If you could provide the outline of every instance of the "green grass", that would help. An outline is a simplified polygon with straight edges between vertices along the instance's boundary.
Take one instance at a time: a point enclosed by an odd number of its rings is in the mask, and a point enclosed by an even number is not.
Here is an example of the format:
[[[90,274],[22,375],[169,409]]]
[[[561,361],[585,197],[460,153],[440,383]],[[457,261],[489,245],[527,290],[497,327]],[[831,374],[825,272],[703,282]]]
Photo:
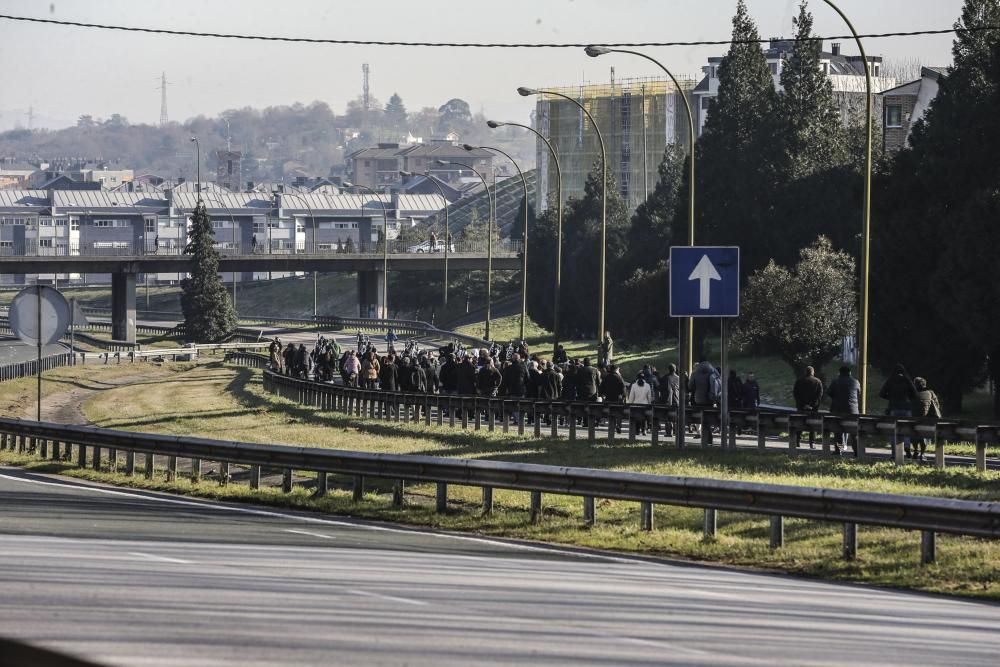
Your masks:
[[[83,404],[83,413],[97,426],[139,431],[374,452],[403,453],[639,471],[661,474],[994,501],[1000,499],[1000,474],[956,467],[940,471],[930,468],[753,452],[725,453],[695,449],[680,452],[668,447],[529,439],[507,434],[370,421],[304,407],[263,392],[257,370],[204,363],[150,366],[150,374],[127,387],[111,388],[96,394]],[[919,567],[919,534],[901,530],[862,528],[859,561],[840,561],[840,525],[794,520],[786,522],[786,548],[771,552],[767,544],[767,519],[733,512],[720,514],[718,539],[705,541],[700,533],[700,510],[659,506],[655,532],[639,531],[638,504],[604,499],[598,502],[598,525],[590,529],[583,524],[579,497],[545,496],[544,522],[534,526],[528,519],[528,493],[495,490],[496,513],[485,518],[477,509],[479,489],[459,486],[450,487],[451,510],[442,516],[434,512],[432,485],[409,484],[406,510],[391,508],[389,484],[375,480],[363,503],[352,503],[345,479],[333,478],[334,492],[322,499],[310,498],[309,476],[300,476],[294,493],[284,494],[274,487],[252,492],[243,484],[220,485],[217,479],[167,481],[160,471],[153,480],[37,462],[4,451],[0,460],[79,477],[232,501],[263,503],[497,536],[535,540],[729,564],[844,580],[1000,599],[1000,542],[942,536],[939,540],[939,565]],[[81,382],[94,387],[135,370],[125,365],[54,370],[49,392]],[[19,407],[30,405],[30,379],[0,384],[0,402],[20,395]]]

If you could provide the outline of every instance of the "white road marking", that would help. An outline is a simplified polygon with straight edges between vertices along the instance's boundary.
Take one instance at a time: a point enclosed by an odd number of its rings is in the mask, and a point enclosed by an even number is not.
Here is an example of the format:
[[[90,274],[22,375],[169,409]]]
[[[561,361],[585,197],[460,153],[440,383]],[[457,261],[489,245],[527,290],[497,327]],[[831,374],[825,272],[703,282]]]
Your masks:
[[[186,564],[190,564],[192,561],[173,558],[140,552],[129,552],[130,555],[137,556],[159,562]]]
[[[376,598],[388,601],[422,606],[429,604],[423,601],[387,595],[355,589],[348,589],[348,593],[360,596]]]
[[[333,536],[327,535],[308,531],[293,529],[284,529],[284,532],[308,536],[320,538],[325,539],[337,539]]]
[[[407,529],[307,516],[293,515],[275,511],[223,505],[207,501],[194,501],[133,493],[124,491],[64,482],[52,482],[0,474],[0,478],[12,481],[47,486],[52,486],[130,498],[138,500],[244,514],[324,525],[338,526],[362,530],[377,531],[464,541],[516,550],[556,554],[570,557],[628,564],[665,565],[648,559],[589,553],[573,550],[524,544],[511,543],[482,537],[422,531],[418,529]]]

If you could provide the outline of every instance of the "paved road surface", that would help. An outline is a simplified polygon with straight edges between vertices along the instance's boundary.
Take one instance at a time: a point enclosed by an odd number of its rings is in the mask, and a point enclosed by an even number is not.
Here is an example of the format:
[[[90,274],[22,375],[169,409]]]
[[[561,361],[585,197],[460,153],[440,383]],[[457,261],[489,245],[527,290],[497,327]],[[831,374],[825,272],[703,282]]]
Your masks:
[[[33,360],[37,358],[37,347],[26,345],[16,339],[4,338],[0,338],[0,365],[16,364],[25,361]],[[68,347],[57,343],[43,346],[43,357],[68,352]]]
[[[283,664],[422,665],[520,664],[573,665],[995,665],[1000,645],[998,606],[942,598],[827,584],[776,576],[534,548],[364,523],[91,486],[2,468],[0,480],[0,634],[116,665],[260,665]]]

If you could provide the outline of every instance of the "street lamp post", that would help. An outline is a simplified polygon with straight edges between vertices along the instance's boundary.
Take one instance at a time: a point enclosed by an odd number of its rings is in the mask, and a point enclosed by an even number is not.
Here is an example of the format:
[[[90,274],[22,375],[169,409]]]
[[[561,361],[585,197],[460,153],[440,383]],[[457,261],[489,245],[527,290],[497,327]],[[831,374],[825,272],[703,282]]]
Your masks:
[[[689,204],[688,245],[692,247],[695,243],[695,235],[694,231],[695,223],[695,144],[696,140],[694,118],[687,95],[682,91],[679,83],[673,74],[659,61],[641,52],[597,46],[588,46],[585,51],[589,57],[596,57],[610,53],[623,53],[637,56],[645,59],[655,64],[671,79],[681,96],[687,116],[689,128]],[[686,335],[687,340],[684,349],[685,358],[683,363],[689,374],[693,368],[694,325],[694,318],[687,318]]]
[[[382,291],[383,311],[384,318],[387,318],[388,314],[387,288],[388,284],[388,233],[387,210],[386,204],[375,190],[369,187],[358,184],[353,184],[349,182],[344,182],[343,186],[348,188],[353,187],[370,192],[379,202],[382,208],[383,218],[383,287]]]
[[[607,212],[607,179],[608,169],[607,164],[606,149],[602,134],[595,119],[583,104],[571,97],[555,91],[534,89],[524,87],[520,87],[516,90],[522,96],[545,94],[562,98],[576,105],[589,119],[598,137],[602,156],[602,206],[600,244],[599,292],[598,322],[598,341],[602,340],[605,332],[605,305],[606,271]]]
[[[200,141],[195,137],[191,137],[190,140],[196,144],[197,161],[196,174],[197,181],[196,182],[197,201],[202,202],[201,193],[201,160]]]
[[[525,332],[528,264],[528,208],[529,204],[526,180],[520,167],[509,154],[498,148],[487,146],[479,146],[478,149],[493,151],[506,157],[514,166],[517,171],[522,184],[524,200],[524,207],[522,261],[522,284],[521,307],[519,331],[519,338],[522,342],[525,338]],[[478,148],[464,143],[463,148],[468,151]]]
[[[439,182],[431,177],[429,172],[423,172],[424,177],[435,186],[445,203],[444,212],[445,244],[444,257],[444,294],[443,305],[447,309],[448,301],[448,289],[449,285],[448,276],[448,268],[449,252],[451,243],[449,221],[449,203],[442,187]],[[404,177],[409,177],[413,175],[411,172],[403,171],[399,171],[400,175]]]
[[[482,182],[487,195],[490,212],[488,223],[487,244],[487,284],[485,329],[484,336],[486,340],[490,342],[492,271],[492,239],[496,214],[495,203],[495,191],[491,197],[489,186],[484,176],[473,167],[459,163],[441,160],[436,160],[435,163],[439,165],[452,165],[467,168],[478,176]]]
[[[555,166],[557,179],[557,244],[554,299],[553,316],[553,354],[557,348],[559,340],[559,317],[561,282],[562,250],[562,226],[563,210],[561,169],[557,154],[550,141],[532,127],[518,123],[508,122],[500,122],[489,120],[486,125],[494,129],[505,126],[520,127],[534,134],[545,144],[551,155]]]
[[[863,198],[862,257],[858,333],[858,371],[860,387],[859,409],[861,414],[865,414],[867,406],[868,363],[868,336],[870,272],[871,202],[871,190],[873,163],[872,135],[873,131],[873,102],[871,68],[862,42],[852,23],[840,8],[831,0],[824,0],[845,22],[850,30],[857,45],[865,68],[866,94],[866,162]]]
[[[317,225],[313,210],[305,197],[297,193],[282,193],[282,196],[289,196],[296,197],[305,204],[311,219],[313,230],[313,237],[312,242],[314,255],[316,252],[316,247]],[[318,317],[318,296],[317,271],[313,270],[313,305],[314,317]]]

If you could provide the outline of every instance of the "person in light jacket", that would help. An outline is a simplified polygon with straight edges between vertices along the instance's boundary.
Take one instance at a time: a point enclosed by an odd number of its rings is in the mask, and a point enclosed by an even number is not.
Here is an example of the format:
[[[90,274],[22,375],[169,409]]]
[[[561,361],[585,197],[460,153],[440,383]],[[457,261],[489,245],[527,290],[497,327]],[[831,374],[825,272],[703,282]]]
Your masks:
[[[652,404],[653,400],[652,389],[650,385],[644,378],[641,373],[632,384],[629,390],[627,400],[628,404],[639,406],[643,408]],[[638,423],[638,431],[640,435],[645,435],[647,430],[647,421],[644,414]]]

